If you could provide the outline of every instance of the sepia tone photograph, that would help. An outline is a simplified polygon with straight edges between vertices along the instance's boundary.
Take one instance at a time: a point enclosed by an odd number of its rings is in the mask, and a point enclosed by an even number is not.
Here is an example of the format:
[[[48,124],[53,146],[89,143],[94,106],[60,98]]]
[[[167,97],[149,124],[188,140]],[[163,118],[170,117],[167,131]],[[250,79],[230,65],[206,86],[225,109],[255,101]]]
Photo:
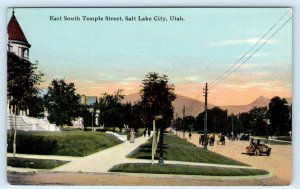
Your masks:
[[[113,8],[34,8],[10,7],[6,9],[7,21],[7,102],[6,117],[7,139],[7,182],[12,185],[58,185],[137,186],[290,186],[292,175],[292,30],[293,13],[290,7],[272,8]]]

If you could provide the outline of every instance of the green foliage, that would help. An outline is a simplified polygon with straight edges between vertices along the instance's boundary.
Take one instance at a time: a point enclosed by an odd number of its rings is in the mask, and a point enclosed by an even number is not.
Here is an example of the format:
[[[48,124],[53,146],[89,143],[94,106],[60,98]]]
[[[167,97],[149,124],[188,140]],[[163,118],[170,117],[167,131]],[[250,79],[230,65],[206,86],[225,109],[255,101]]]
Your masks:
[[[174,84],[169,84],[169,80],[166,75],[160,76],[154,72],[148,73],[142,83],[141,98],[142,99],[141,103],[143,107],[143,119],[149,129],[152,125],[152,121],[156,115],[162,115],[162,120],[158,122],[158,126],[163,127],[168,127],[170,124],[173,117],[174,109],[171,103],[177,98],[174,92]]]
[[[13,167],[29,168],[40,169],[52,169],[54,168],[62,165],[69,162],[69,161],[54,160],[46,159],[38,159],[22,158],[12,157],[8,157],[7,160],[7,165]]]
[[[277,96],[272,98],[269,104],[269,108],[270,124],[269,130],[271,135],[288,135],[288,132],[292,130],[291,119],[291,108],[289,107],[285,98],[281,98]]]
[[[241,132],[250,133],[251,129],[251,119],[252,121],[250,113],[246,112],[244,112],[240,114],[239,117],[239,127]]]
[[[58,79],[54,79],[51,83],[51,84],[48,88],[48,93],[45,95],[44,100],[45,105],[50,115],[49,116],[49,121],[61,126],[66,124],[67,125],[71,125],[71,121],[77,117],[78,117],[80,113],[81,107],[79,100],[80,100],[80,95],[76,94],[76,90],[74,84],[75,83],[66,83],[63,79],[59,80]]]
[[[192,144],[174,135],[170,134],[164,134],[164,159],[168,160],[183,161],[193,162],[208,163],[222,164],[233,165],[246,165],[246,164],[226,157],[210,151],[204,150],[203,148],[199,148]],[[142,159],[151,159],[152,141],[151,137],[148,141],[140,146],[128,155],[128,157]],[[156,153],[155,160],[159,158],[158,148]]]
[[[42,116],[39,114],[44,112],[44,108],[43,106],[44,102],[42,97],[34,96],[28,100],[27,105],[28,103],[29,115],[31,117],[38,117]]]
[[[96,132],[85,132],[68,131],[64,132],[18,132],[17,137],[17,145],[18,153],[31,154],[52,155],[75,156],[85,156],[102,150],[113,146],[121,143],[121,141],[114,137],[108,135],[104,133]],[[7,151],[12,153],[12,136],[8,135],[8,144]]]
[[[163,166],[156,164],[153,165],[148,163],[126,163],[124,164],[120,164],[113,167],[108,171],[111,172],[118,172],[141,173],[164,174],[169,174],[192,175],[215,176],[245,176],[264,175],[269,174],[267,171],[259,169],[253,169],[231,168],[216,167],[206,166],[185,165],[175,164],[166,164]]]
[[[251,133],[252,135],[261,136],[265,136],[267,131],[267,121],[266,121],[268,117],[268,111],[267,107],[262,107],[256,108],[258,107],[253,107],[255,108],[251,109],[249,113],[251,117]]]
[[[7,52],[7,96],[9,97],[13,97],[13,100],[11,102],[12,105],[16,105],[21,109],[25,110],[28,106],[27,102],[33,97],[37,95],[38,91],[37,87],[41,81],[41,79],[43,75],[41,72],[37,73],[36,74],[37,64],[32,64],[29,60],[22,59],[13,53],[9,52]]]
[[[122,128],[124,123],[126,122],[122,104],[121,105],[121,101],[124,97],[124,95],[122,95],[122,90],[118,90],[112,94],[104,93],[102,97],[100,99],[99,97],[99,102],[97,106],[98,109],[100,109],[100,115],[99,117],[100,121],[99,123],[103,124],[107,127],[114,127]]]
[[[215,108],[209,109],[207,111],[207,122],[208,128],[207,126],[208,132],[220,132],[224,133],[228,132],[228,130],[226,126],[228,125],[227,110],[223,110],[218,107],[213,107]],[[200,130],[204,130],[204,116],[205,112],[201,112],[196,118],[197,124],[197,131]],[[230,130],[231,132],[231,129]]]

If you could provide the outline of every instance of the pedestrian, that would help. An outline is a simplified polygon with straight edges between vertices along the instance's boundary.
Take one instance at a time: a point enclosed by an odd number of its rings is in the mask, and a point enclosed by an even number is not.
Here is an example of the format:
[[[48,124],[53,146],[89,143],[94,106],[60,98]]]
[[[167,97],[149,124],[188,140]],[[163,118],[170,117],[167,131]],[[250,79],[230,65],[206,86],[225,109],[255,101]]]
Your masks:
[[[192,134],[193,133],[189,132],[189,140],[191,140]]]
[[[135,133],[134,129],[131,129],[130,136],[130,142],[133,143],[134,143],[135,137]]]
[[[146,128],[143,133],[144,137],[146,137]]]
[[[151,131],[150,133],[150,129],[148,129],[148,137],[150,137]]]
[[[221,140],[222,138],[222,145],[225,145],[225,136],[223,134]]]

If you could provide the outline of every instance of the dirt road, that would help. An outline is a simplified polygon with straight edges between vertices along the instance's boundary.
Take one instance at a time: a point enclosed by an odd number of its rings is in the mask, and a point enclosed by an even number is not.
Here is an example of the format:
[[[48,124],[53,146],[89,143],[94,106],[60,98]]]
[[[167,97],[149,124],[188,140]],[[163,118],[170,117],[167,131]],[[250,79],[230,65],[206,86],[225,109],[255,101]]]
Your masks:
[[[264,169],[270,172],[275,176],[284,180],[285,184],[289,184],[291,180],[292,166],[292,145],[269,145],[272,149],[271,156],[250,156],[245,154],[246,150],[246,146],[249,145],[249,141],[230,141],[226,140],[226,145],[216,145],[216,141],[214,146],[208,146],[208,149],[219,154],[226,156],[231,158],[245,163],[258,168]],[[187,139],[190,142],[199,146],[199,134],[193,134],[191,140]],[[176,133],[182,137],[182,133]],[[188,133],[184,136],[188,137]]]

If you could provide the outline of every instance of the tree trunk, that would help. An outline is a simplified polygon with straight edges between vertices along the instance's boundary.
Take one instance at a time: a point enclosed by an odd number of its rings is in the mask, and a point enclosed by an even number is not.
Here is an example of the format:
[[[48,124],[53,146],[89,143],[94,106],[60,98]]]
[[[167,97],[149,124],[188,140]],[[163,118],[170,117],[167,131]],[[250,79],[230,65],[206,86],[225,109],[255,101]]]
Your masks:
[[[17,135],[16,137],[17,133],[16,118],[16,105],[14,105],[14,131],[13,146],[13,157],[15,157],[16,151],[16,139]]]

